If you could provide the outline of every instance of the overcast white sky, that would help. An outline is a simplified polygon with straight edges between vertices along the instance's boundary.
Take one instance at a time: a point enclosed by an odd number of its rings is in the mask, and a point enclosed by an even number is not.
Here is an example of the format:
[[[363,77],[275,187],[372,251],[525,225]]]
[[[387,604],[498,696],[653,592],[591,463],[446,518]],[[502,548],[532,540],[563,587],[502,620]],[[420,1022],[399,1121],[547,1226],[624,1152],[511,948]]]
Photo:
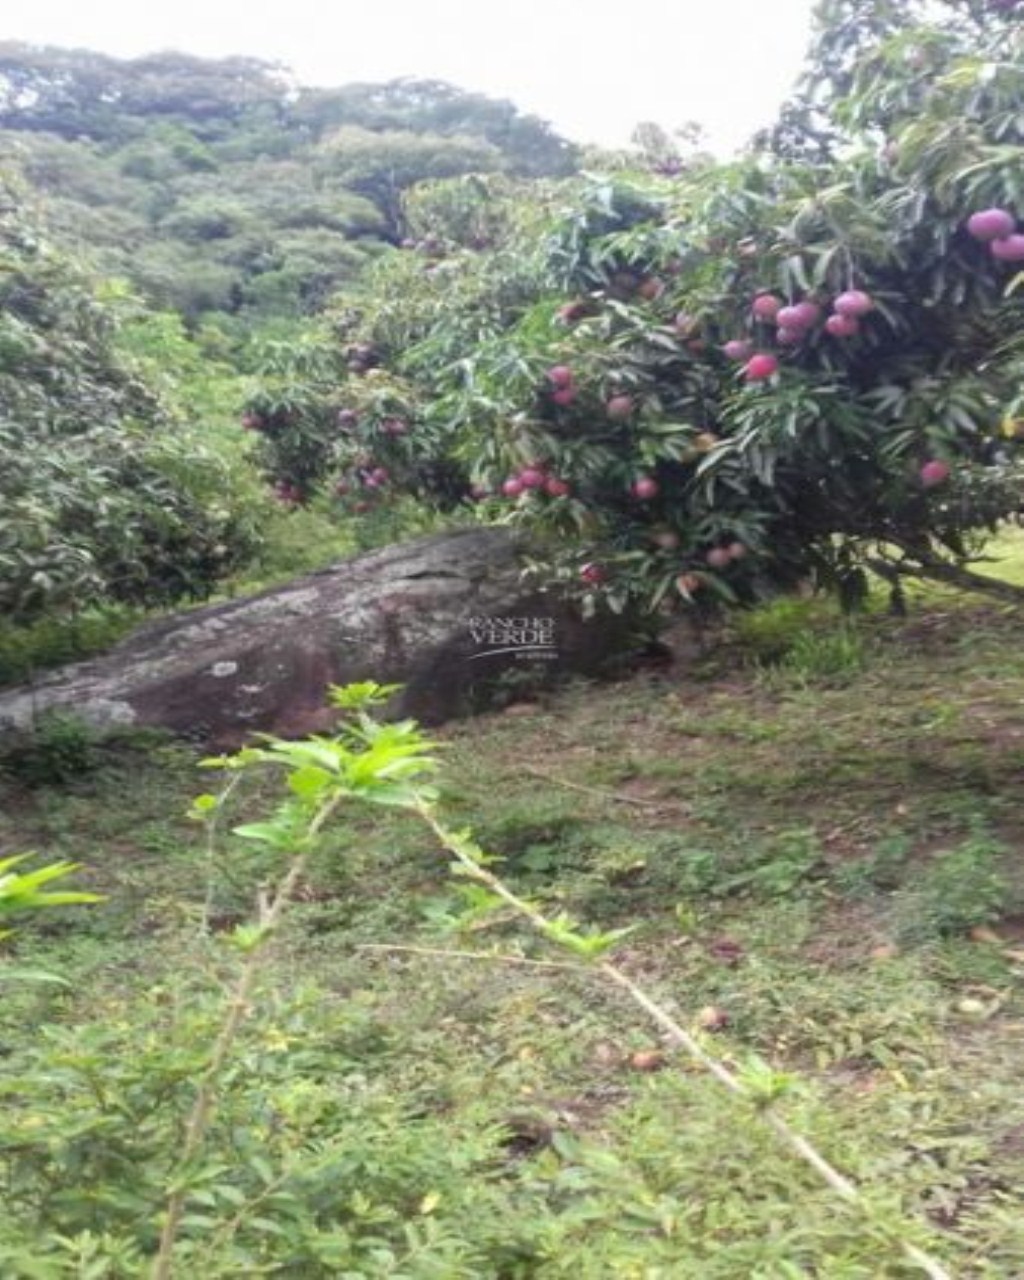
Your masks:
[[[303,83],[330,85],[408,75],[437,78],[514,101],[523,109],[541,115],[574,140],[621,144],[639,120],[653,120],[670,128],[693,119],[705,124],[716,149],[731,149],[770,118],[795,78],[808,37],[812,0],[501,0],[199,0],[22,0],[0,20],[0,38],[91,48],[126,57],[170,47],[202,55],[250,54],[290,64]]]

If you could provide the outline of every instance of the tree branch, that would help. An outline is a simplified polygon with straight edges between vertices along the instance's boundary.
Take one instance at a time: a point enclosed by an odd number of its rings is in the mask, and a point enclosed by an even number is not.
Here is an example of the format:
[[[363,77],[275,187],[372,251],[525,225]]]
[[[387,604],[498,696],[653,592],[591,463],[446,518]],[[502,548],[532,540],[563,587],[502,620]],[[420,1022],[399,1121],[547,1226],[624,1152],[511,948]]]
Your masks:
[[[928,579],[965,590],[994,596],[1019,604],[1024,604],[1024,586],[976,573],[962,566],[940,561],[892,562],[871,558],[866,561],[869,568],[891,583],[897,577],[919,578]]]

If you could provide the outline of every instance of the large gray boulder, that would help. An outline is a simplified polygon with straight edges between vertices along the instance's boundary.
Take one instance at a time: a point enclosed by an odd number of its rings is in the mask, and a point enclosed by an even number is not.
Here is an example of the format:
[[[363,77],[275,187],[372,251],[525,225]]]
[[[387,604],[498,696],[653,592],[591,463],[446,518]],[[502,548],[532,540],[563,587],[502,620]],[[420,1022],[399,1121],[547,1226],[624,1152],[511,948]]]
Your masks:
[[[41,713],[69,711],[97,728],[156,726],[219,746],[235,745],[256,729],[295,737],[329,727],[326,686],[361,680],[403,683],[404,689],[392,709],[432,724],[482,705],[496,684],[510,686],[563,673],[596,673],[617,647],[622,628],[600,620],[584,622],[575,608],[556,594],[524,586],[517,542],[506,529],[476,528],[433,536],[361,555],[249,598],[202,608],[144,626],[103,656],[57,670],[33,683],[0,693],[0,725],[9,731],[28,730]]]

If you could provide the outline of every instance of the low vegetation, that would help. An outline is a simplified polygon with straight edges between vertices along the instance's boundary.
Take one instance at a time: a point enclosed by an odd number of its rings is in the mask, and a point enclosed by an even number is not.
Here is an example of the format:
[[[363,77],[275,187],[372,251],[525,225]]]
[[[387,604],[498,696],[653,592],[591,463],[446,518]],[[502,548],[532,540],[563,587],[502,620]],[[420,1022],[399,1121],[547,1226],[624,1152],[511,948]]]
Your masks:
[[[285,870],[264,828],[231,829],[274,813],[280,781],[243,769],[225,802],[191,801],[205,786],[193,753],[176,744],[94,744],[86,772],[60,786],[9,781],[0,840],[88,866],[74,881],[105,899],[22,924],[9,964],[62,977],[67,986],[11,981],[5,990],[3,1271],[14,1276],[144,1275],[157,1250],[166,1195],[187,1189],[175,1253],[182,1274],[409,1276],[914,1276],[904,1245],[922,1247],[958,1276],[1010,1278],[1024,1267],[1019,1191],[1024,1173],[1024,1121],[1017,1084],[1024,907],[1015,788],[1024,753],[1014,708],[1024,694],[1013,613],[934,601],[904,623],[873,616],[856,625],[857,661],[820,663],[806,637],[828,646],[837,620],[815,603],[752,615],[739,635],[720,634],[685,670],[572,689],[440,732],[442,813],[449,828],[469,825],[507,884],[546,914],[631,932],[610,952],[616,964],[753,1090],[750,1100],[732,1098],[643,1014],[464,878],[452,878],[437,839],[411,816],[347,804],[330,820],[296,883],[288,922],[272,936],[223,1073],[202,1157],[181,1165],[182,1132],[245,950],[261,939],[252,905]],[[765,1099],[862,1190],[862,1206],[845,1206],[755,1115]]]

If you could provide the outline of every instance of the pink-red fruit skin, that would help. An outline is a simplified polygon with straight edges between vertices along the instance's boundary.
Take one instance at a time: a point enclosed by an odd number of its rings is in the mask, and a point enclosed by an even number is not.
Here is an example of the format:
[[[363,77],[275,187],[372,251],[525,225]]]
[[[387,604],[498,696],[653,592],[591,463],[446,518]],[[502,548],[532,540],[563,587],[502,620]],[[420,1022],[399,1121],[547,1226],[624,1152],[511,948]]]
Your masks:
[[[752,311],[755,317],[761,320],[771,321],[776,319],[783,306],[782,300],[770,293],[757,295],[752,305]]]
[[[803,301],[791,306],[784,307],[777,313],[776,322],[779,329],[802,331],[806,330],[814,326],[820,318],[821,310],[816,304],[809,301]]]
[[[805,326],[802,315],[795,306],[785,306],[779,310],[775,318],[776,323],[780,330],[799,330]]]
[[[577,396],[571,385],[559,388],[553,392],[552,397],[553,402],[558,405],[563,407],[571,405]]]
[[[799,328],[782,327],[777,330],[776,337],[777,341],[783,345],[795,345],[801,342],[806,335],[804,330]]]
[[[632,416],[634,409],[633,400],[627,395],[617,395],[610,398],[605,406],[609,417],[616,420],[623,420]]]
[[[806,300],[797,304],[793,309],[797,317],[797,327],[810,328],[817,324],[821,317],[821,309],[816,303]]]
[[[604,581],[605,577],[605,572],[601,566],[593,563],[588,563],[581,567],[580,572],[580,577],[585,584],[592,585],[597,585]]]
[[[545,490],[548,495],[552,497],[563,497],[568,496],[571,487],[562,479],[555,477],[551,477],[545,483]]]
[[[543,474],[540,470],[533,468],[526,468],[518,474],[518,480],[521,486],[525,489],[537,489],[544,485],[545,478]]]
[[[725,548],[715,548],[708,552],[706,559],[710,567],[717,569],[724,569],[730,564],[733,558],[729,550]]]
[[[837,315],[856,319],[866,314],[872,310],[874,305],[872,298],[866,292],[859,290],[849,290],[837,296],[832,304],[833,310]]]
[[[524,490],[522,482],[517,478],[513,477],[506,480],[502,486],[502,492],[504,496],[511,498],[515,498],[520,496]]]
[[[941,460],[933,459],[923,464],[919,474],[922,485],[926,488],[934,487],[943,483],[950,477],[951,470],[948,464]]]
[[[727,342],[723,345],[722,350],[726,357],[732,360],[744,360],[748,358],[752,351],[752,345],[749,341],[740,339],[735,339]]]
[[[973,238],[983,241],[992,241],[1008,237],[1015,230],[1016,220],[1008,211],[998,208],[991,208],[976,212],[967,220],[967,230]]]
[[[561,388],[567,387],[571,385],[573,381],[573,372],[568,366],[560,365],[556,365],[549,369],[547,375],[550,382],[555,386]]]
[[[832,336],[840,338],[846,338],[854,336],[860,329],[859,322],[855,316],[844,314],[834,314],[827,319],[825,325],[826,331]]]
[[[1000,261],[1011,262],[1024,261],[1024,234],[1015,234],[1002,238],[993,240],[989,246],[993,257]]]
[[[778,372],[779,365],[775,357],[766,353],[758,353],[753,356],[744,367],[745,378],[749,381],[763,380],[773,376]]]
[[[657,482],[653,478],[647,477],[641,477],[632,485],[632,491],[635,497],[641,500],[648,500],[657,496],[659,489]]]

